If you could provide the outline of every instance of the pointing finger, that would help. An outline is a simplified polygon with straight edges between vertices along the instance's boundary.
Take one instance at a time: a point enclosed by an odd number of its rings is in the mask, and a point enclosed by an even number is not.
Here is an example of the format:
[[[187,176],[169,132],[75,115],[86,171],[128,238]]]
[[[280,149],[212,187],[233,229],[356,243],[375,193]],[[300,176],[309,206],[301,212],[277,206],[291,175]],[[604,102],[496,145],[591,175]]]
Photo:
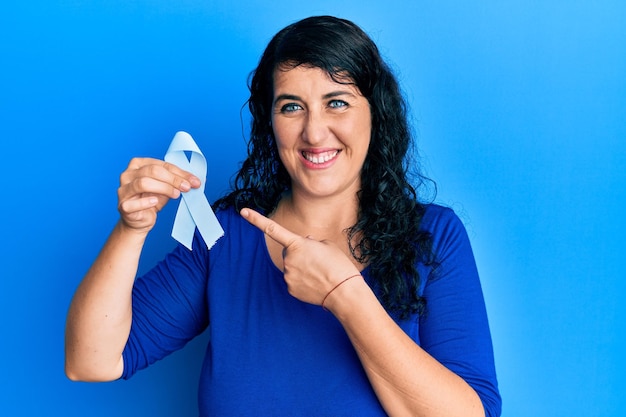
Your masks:
[[[293,244],[296,240],[301,238],[300,236],[288,230],[272,220],[251,209],[243,208],[240,213],[246,220],[266,234],[278,243],[285,247],[288,247]]]

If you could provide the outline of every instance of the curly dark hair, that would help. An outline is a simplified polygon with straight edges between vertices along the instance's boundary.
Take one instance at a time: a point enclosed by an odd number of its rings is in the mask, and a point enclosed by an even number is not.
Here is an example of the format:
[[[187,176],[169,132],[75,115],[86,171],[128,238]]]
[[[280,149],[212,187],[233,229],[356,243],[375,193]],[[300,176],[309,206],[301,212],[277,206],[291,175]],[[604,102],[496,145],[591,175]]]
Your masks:
[[[251,135],[248,145],[248,154],[234,180],[233,191],[215,203],[216,208],[234,207],[238,210],[244,207],[252,207],[266,213],[273,212],[283,193],[291,189],[291,180],[279,157],[271,123],[274,72],[303,65],[323,69],[337,82],[352,82],[370,103],[372,126],[370,145],[361,173],[361,189],[358,194],[359,210],[357,223],[347,230],[351,253],[360,262],[369,264],[370,283],[382,304],[393,315],[404,318],[411,314],[424,312],[425,300],[418,295],[420,277],[416,266],[418,261],[430,263],[431,235],[418,229],[426,207],[419,200],[415,189],[409,182],[409,151],[412,145],[412,137],[407,118],[407,106],[392,71],[382,58],[376,45],[364,31],[350,21],[329,16],[317,16],[304,19],[288,26],[276,34],[270,41],[248,83],[250,92],[248,104],[252,116]],[[426,178],[412,166],[416,186],[422,186]]]

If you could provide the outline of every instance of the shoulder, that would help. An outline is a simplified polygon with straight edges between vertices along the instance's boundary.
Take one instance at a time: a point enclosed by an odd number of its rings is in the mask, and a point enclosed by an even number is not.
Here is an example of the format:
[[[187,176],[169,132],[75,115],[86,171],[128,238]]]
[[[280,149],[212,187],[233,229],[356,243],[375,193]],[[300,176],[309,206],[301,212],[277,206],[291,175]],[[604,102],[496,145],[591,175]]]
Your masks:
[[[463,223],[453,209],[435,204],[428,204],[424,206],[424,212],[420,224],[420,230],[431,233],[434,237],[452,230],[458,229],[465,230]]]
[[[258,229],[252,225],[242,217],[236,209],[232,207],[222,209],[218,209],[215,213],[218,220],[224,231],[224,236],[216,242],[215,248],[226,242],[247,242],[250,236],[257,233]]]
[[[242,217],[235,207],[230,206],[225,208],[219,208],[215,210],[215,214],[218,220],[224,229],[232,227],[250,229],[257,229]],[[258,209],[254,209],[259,212],[263,214],[263,211]]]
[[[439,262],[448,257],[454,253],[458,254],[459,249],[471,256],[471,247],[466,229],[462,221],[453,209],[435,204],[430,204],[425,206],[425,211],[422,217],[419,230],[429,233],[431,237],[432,250]]]
[[[225,226],[238,225],[242,219],[238,212],[236,211],[234,207],[229,207],[225,208],[216,209],[215,214],[222,227],[225,228]]]

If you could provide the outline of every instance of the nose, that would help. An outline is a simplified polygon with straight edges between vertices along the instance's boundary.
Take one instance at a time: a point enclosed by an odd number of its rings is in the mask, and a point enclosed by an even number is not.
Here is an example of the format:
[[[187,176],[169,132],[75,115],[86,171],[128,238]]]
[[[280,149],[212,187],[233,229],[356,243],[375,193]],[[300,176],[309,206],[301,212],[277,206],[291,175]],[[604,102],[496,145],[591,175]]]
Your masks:
[[[323,142],[329,133],[328,119],[324,116],[323,111],[309,110],[304,121],[304,125],[302,135],[304,141],[313,145]]]

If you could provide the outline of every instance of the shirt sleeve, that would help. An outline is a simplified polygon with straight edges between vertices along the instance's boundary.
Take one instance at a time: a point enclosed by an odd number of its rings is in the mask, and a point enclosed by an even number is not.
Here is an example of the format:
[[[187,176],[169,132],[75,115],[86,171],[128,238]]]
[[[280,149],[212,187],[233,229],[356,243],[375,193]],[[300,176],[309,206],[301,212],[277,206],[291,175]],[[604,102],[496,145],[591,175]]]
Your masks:
[[[128,379],[138,371],[184,346],[189,341],[203,331],[208,326],[208,311],[206,297],[208,262],[208,251],[202,239],[196,231],[191,252],[180,244],[151,270],[135,282],[132,295],[133,316],[130,335],[123,352],[124,370],[121,378]]]
[[[429,276],[424,290],[427,306],[426,314],[420,318],[420,336],[421,346],[442,364],[465,380],[477,393],[483,404],[486,416],[491,417],[501,416],[501,398],[498,390],[491,338],[483,295],[474,257],[466,230],[458,217],[449,209],[441,209],[432,221],[433,247],[436,259],[436,265]]]

